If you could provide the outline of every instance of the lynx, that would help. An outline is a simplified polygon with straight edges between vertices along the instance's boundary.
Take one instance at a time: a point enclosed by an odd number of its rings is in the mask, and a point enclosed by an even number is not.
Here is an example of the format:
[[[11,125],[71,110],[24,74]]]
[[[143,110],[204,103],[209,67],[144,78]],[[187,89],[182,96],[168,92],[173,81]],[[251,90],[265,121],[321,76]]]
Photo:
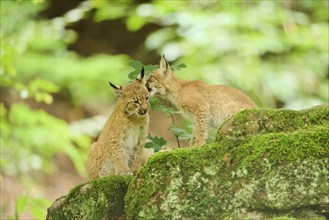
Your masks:
[[[201,81],[186,81],[176,78],[164,56],[160,60],[159,68],[152,73],[146,84],[151,95],[159,94],[167,98],[182,112],[192,116],[194,123],[193,136],[190,142],[190,146],[200,146],[204,144],[208,135],[208,126],[217,126],[224,120],[238,112],[244,109],[255,108],[256,104],[244,93],[232,87],[221,85],[208,85]]]
[[[132,175],[142,164],[143,150],[148,131],[149,119],[148,110],[150,106],[149,101],[149,93],[145,85],[144,74],[144,68],[136,79],[136,80],[123,87],[110,84],[115,91],[115,93],[118,98],[113,112],[101,132],[97,141],[93,143],[90,149],[87,162],[87,170],[90,179],[111,175]]]

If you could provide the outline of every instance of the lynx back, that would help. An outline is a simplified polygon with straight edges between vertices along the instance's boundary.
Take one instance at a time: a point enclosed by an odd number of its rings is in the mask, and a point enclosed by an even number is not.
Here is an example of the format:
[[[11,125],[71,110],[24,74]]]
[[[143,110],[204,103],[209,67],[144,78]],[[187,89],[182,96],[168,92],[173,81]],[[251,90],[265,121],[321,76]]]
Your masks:
[[[201,81],[186,81],[176,78],[167,62],[163,56],[160,61],[159,68],[152,73],[146,84],[151,95],[159,94],[167,98],[179,109],[183,112],[191,115],[194,121],[193,137],[190,142],[190,146],[199,146],[204,144],[207,137],[208,129],[209,125],[217,126],[227,118],[244,109],[255,108],[256,104],[244,93],[232,87],[220,85],[208,85]]]

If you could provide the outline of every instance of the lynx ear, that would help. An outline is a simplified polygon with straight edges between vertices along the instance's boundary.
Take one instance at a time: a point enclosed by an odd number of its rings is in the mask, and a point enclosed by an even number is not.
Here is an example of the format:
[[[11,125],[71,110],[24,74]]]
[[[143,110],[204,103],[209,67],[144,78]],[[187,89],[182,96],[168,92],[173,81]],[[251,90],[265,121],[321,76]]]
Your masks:
[[[110,86],[114,89],[116,96],[119,97],[121,95],[122,91],[122,86],[117,86],[113,84],[110,82],[109,81]]]
[[[169,64],[168,63],[165,58],[165,55],[163,55],[160,61],[159,68],[163,73],[166,73],[170,68]]]
[[[143,82],[144,77],[145,73],[144,68],[143,66],[142,69],[140,73],[136,78],[136,80],[141,81],[139,82]]]

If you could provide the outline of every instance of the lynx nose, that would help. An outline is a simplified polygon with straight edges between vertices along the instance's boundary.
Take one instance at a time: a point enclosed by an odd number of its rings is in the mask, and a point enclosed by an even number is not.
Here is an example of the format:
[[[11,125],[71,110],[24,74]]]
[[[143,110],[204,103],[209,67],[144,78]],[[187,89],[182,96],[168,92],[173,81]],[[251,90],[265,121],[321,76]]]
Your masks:
[[[141,115],[145,115],[147,113],[148,109],[140,109],[138,113]]]
[[[146,114],[148,110],[149,109],[143,109],[143,113]]]

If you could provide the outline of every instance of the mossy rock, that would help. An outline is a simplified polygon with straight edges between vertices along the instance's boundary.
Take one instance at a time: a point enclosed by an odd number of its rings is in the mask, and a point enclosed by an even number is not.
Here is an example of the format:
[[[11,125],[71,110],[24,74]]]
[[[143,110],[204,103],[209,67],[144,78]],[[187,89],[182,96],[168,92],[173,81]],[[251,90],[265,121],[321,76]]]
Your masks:
[[[67,196],[60,197],[48,208],[47,219],[52,220],[78,219],[81,220],[86,219],[90,220],[109,219],[124,219],[124,197],[127,191],[128,185],[132,178],[131,176],[113,176],[109,177],[103,177],[78,186],[74,187]]]
[[[234,141],[236,140],[240,142],[249,137],[254,135],[258,135],[268,133],[279,133],[281,132],[286,133],[306,128],[307,127],[315,125],[321,125],[329,121],[329,105],[321,105],[306,110],[298,111],[283,109],[259,109],[245,110],[239,113],[222,124],[218,131],[216,142],[219,142],[225,139],[230,141]]]
[[[327,105],[317,107],[302,111],[256,109],[243,111],[224,123],[220,128],[215,142],[198,148],[190,149],[181,149],[154,155],[131,182],[125,199],[126,219],[262,219],[266,218],[279,219],[297,219],[301,218],[316,219],[324,219],[329,216],[329,109]]]
[[[256,109],[243,111],[225,122],[218,131],[216,142],[198,148],[188,149],[181,149],[154,155],[135,177],[125,176],[114,176],[97,179],[73,188],[69,194],[58,199],[54,203],[48,210],[47,219],[190,219],[324,219],[329,216],[329,106],[325,105],[302,111]]]

